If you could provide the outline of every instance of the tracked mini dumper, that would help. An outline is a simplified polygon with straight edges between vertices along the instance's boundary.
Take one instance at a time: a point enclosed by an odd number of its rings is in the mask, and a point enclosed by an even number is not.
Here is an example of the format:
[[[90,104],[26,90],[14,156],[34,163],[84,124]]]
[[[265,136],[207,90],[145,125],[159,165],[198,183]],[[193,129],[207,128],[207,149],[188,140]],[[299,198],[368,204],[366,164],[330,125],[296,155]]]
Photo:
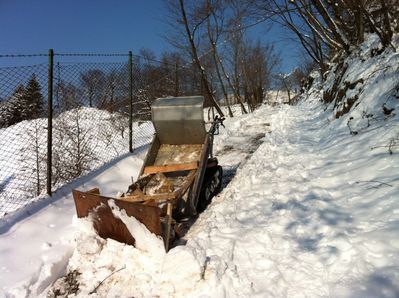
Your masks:
[[[127,191],[117,198],[111,198],[100,195],[100,190],[96,188],[85,192],[73,189],[73,194],[78,218],[91,216],[94,227],[100,236],[104,238],[110,238],[131,245],[135,245],[135,240],[123,222],[112,211],[114,204],[128,215],[132,216],[145,225],[148,230],[164,239],[166,252],[175,236],[179,236],[180,224],[195,216],[198,212],[203,210],[215,194],[221,190],[222,168],[218,165],[218,161],[212,154],[213,138],[223,120],[216,117],[207,131],[204,120],[203,97],[178,97],[157,99],[153,104],[151,110],[155,134],[143,164],[137,181],[128,187]]]

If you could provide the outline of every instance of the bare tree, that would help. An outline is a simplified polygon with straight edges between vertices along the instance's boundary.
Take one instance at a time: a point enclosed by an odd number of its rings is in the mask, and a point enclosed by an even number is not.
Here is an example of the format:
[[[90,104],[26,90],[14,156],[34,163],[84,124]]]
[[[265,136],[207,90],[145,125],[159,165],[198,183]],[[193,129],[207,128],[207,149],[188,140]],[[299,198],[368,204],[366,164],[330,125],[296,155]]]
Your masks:
[[[57,118],[54,127],[53,163],[53,183],[69,181],[78,177],[87,172],[91,169],[91,165],[96,159],[92,148],[95,148],[94,140],[87,125],[83,125],[84,113],[85,108],[79,107],[64,113]]]
[[[106,84],[106,75],[101,70],[97,69],[92,69],[80,74],[81,83],[84,91],[84,95],[88,96],[89,107],[94,107],[96,106],[100,108],[104,98],[104,91]]]
[[[171,0],[167,3],[171,28],[177,32],[177,38],[168,37],[167,39],[171,44],[187,53],[188,52],[199,74],[201,84],[206,96],[210,102],[216,109],[221,116],[225,116],[220,108],[216,100],[208,78],[208,74],[203,64],[200,59],[199,49],[200,31],[204,29],[204,25],[210,16],[209,12],[205,8],[203,1],[180,0],[176,1]],[[185,36],[184,41],[182,43],[182,37]]]
[[[57,98],[55,106],[55,110],[58,112],[63,112],[75,108],[80,105],[79,101],[82,95],[80,90],[74,85],[70,83],[65,83],[61,81],[57,84],[56,89],[56,98]]]
[[[193,59],[198,68],[201,75],[201,80],[204,89],[212,103],[220,115],[220,116],[224,117],[224,114],[220,108],[214,97],[213,93],[209,85],[207,75],[203,66],[202,66],[198,56],[197,47],[194,40],[194,35],[196,30],[204,21],[210,17],[210,14],[208,13],[205,15],[201,15],[198,23],[195,24],[193,28],[193,32],[191,31],[184,4],[184,0],[179,0],[181,16],[187,35],[191,48]]]
[[[24,161],[26,162],[26,170],[34,175],[34,179],[28,182],[32,184],[32,191],[34,191],[37,197],[41,194],[43,189],[45,189],[46,179],[46,158],[47,158],[45,142],[46,133],[46,129],[44,123],[41,119],[37,119],[32,121],[30,126],[27,127],[26,132],[27,136],[29,137],[29,141],[24,144],[24,148],[22,152]]]
[[[327,60],[331,59],[335,54],[343,53],[348,56],[352,49],[364,41],[364,34],[367,32],[374,32],[379,36],[383,48],[390,46],[394,48],[391,42],[394,28],[395,10],[396,5],[395,1],[377,0],[337,0],[333,1],[319,0],[260,0],[253,3],[262,16],[269,17],[274,21],[288,29],[294,34],[307,53],[319,66],[323,74],[327,69]]]
[[[217,45],[222,34],[224,18],[224,10],[221,4],[221,0],[216,2],[218,3],[212,4],[210,0],[206,0],[206,8],[211,16],[207,20],[207,30],[209,42],[212,50],[212,56],[217,76],[224,98],[225,103],[228,108],[229,117],[233,117],[233,113],[230,106],[228,94],[222,78],[219,63],[222,63],[218,52]],[[216,14],[218,10],[219,14]]]
[[[265,99],[265,91],[269,88],[274,70],[278,65],[280,61],[279,57],[274,52],[273,46],[262,46],[259,40],[255,43],[248,41],[245,44],[241,68],[242,68],[244,80],[243,86],[245,98],[250,111],[252,111],[258,107]]]
[[[272,6],[266,7],[267,11],[271,9],[276,12],[273,20],[293,33],[302,46],[307,55],[318,65],[321,72],[322,77],[328,67],[326,62],[328,58],[327,56],[329,52],[325,45],[327,44],[318,36],[306,22],[300,22],[303,20],[297,10],[291,10],[287,2],[285,1],[280,1],[272,0]]]

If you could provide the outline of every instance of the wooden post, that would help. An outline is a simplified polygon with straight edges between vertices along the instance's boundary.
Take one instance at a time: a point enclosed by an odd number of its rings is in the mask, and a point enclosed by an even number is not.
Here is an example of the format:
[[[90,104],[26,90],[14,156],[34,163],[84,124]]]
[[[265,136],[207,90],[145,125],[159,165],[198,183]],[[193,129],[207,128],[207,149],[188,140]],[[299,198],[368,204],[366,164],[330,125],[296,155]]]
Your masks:
[[[165,244],[165,249],[167,253],[169,249],[169,242],[170,234],[172,219],[172,203],[168,202],[167,207],[167,218],[166,225],[165,240],[164,238]]]
[[[47,145],[47,194],[51,196],[52,194],[52,129],[53,107],[52,108],[53,100],[53,73],[54,53],[53,49],[50,49],[48,54],[49,58],[48,71],[48,122]]]

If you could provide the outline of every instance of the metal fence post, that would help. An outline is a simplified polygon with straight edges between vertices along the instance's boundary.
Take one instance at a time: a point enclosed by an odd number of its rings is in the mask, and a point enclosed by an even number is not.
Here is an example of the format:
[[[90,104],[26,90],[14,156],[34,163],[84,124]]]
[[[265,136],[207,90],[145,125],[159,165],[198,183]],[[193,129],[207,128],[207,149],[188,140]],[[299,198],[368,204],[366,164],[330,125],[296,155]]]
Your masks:
[[[49,59],[48,66],[48,123],[47,146],[47,194],[50,195],[52,194],[52,129],[53,107],[53,70],[54,54],[53,49],[50,49],[48,55]]]
[[[133,72],[132,61],[132,53],[133,52],[129,51],[129,60],[128,64],[129,78],[129,152],[133,152],[133,77],[132,70]]]

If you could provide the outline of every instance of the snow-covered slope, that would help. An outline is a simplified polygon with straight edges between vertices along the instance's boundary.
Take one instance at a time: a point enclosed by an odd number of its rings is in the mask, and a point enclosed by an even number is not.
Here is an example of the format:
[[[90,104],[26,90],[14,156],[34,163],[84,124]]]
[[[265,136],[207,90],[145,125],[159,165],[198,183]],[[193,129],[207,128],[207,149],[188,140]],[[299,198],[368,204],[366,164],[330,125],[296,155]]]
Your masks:
[[[380,50],[380,43],[378,37],[374,34],[370,34],[362,45],[347,57],[339,62],[332,63],[329,70],[325,75],[325,80],[322,85],[318,72],[313,73],[314,80],[313,85],[301,98],[302,100],[317,101],[323,100],[326,104],[326,109],[330,109],[329,119],[341,126],[347,126],[355,134],[376,124],[394,115],[399,113],[399,52],[394,52],[392,48],[387,48],[382,53]],[[395,34],[393,43],[399,48],[399,34]],[[335,118],[340,118],[341,121],[334,121]]]
[[[53,120],[53,190],[58,188],[76,178],[89,173],[106,163],[128,152],[129,147],[128,124],[128,119],[118,113],[112,113],[94,108],[82,107],[64,112]],[[46,192],[47,138],[47,119],[36,119],[23,121],[7,128],[0,129],[0,217],[18,209],[45,196]],[[136,149],[149,143],[154,131],[151,122],[138,123],[134,121],[133,128],[133,144]],[[80,147],[78,152],[78,142]]]

